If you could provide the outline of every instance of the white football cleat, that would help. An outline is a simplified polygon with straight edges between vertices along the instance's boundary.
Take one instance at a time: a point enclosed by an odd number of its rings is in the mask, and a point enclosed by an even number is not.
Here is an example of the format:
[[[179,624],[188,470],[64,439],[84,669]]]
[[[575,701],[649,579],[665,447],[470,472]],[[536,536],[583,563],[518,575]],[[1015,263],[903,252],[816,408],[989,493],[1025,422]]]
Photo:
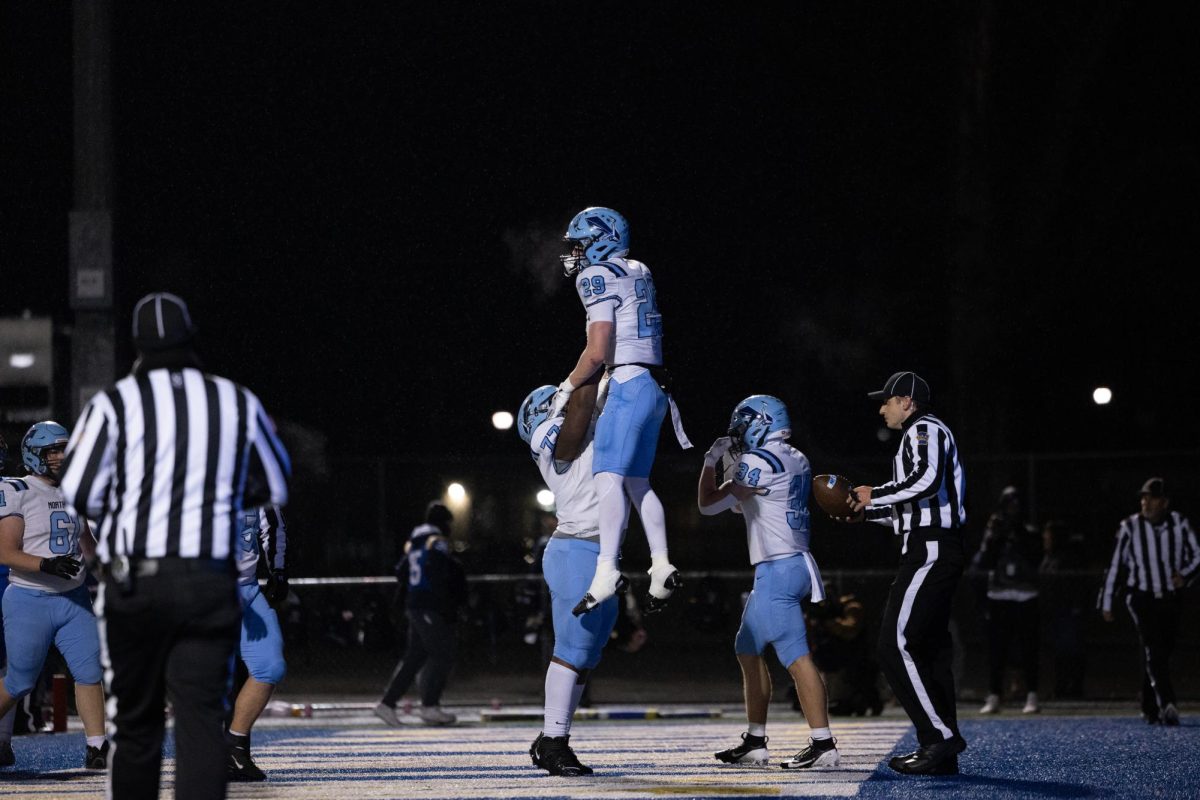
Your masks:
[[[984,704],[979,711],[980,714],[995,714],[1000,712],[1000,699],[998,695],[994,694],[989,694],[986,699]]]
[[[610,563],[598,563],[597,568],[590,585],[583,599],[571,610],[576,617],[589,612],[627,586],[627,579]]]

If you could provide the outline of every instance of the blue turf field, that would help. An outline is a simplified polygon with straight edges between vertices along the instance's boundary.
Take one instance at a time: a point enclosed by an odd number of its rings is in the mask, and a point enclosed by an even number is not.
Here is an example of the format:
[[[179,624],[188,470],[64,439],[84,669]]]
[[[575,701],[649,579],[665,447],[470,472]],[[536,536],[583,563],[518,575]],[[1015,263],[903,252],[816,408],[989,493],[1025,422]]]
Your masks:
[[[1187,718],[1180,728],[1149,727],[1134,717],[1090,716],[967,718],[961,725],[970,747],[960,758],[961,776],[924,778],[895,775],[885,766],[888,756],[915,748],[913,733],[901,716],[834,722],[844,763],[836,770],[788,772],[778,769],[721,769],[710,753],[735,742],[742,725],[736,718],[688,721],[584,722],[576,724],[572,741],[583,760],[598,769],[595,777],[571,780],[552,778],[531,768],[526,751],[537,724],[471,724],[445,730],[415,726],[391,730],[362,717],[331,722],[308,720],[285,723],[266,720],[255,733],[255,757],[272,778],[266,785],[231,785],[230,797],[251,798],[515,798],[796,797],[911,798],[915,793],[947,798],[1200,798],[1200,722]],[[0,771],[0,797],[103,797],[102,777],[79,769],[83,747],[81,733],[17,738],[18,767]],[[804,743],[806,727],[790,720],[770,725],[772,756],[781,760]],[[163,796],[170,797],[171,765],[168,761]]]

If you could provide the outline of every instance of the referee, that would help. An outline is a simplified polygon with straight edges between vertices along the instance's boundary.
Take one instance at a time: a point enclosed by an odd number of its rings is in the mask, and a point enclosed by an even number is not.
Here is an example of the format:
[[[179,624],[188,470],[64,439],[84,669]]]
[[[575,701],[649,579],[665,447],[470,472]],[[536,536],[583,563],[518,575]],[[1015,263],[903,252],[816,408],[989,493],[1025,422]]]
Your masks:
[[[157,293],[144,296],[134,308],[132,335],[138,354],[132,373],[92,398],[84,409],[67,446],[61,489],[69,506],[99,523],[97,553],[103,575],[97,605],[109,697],[115,698],[113,752],[110,759],[109,796],[115,798],[158,798],[164,728],[164,699],[174,709],[176,750],[175,793],[176,798],[223,798],[225,793],[227,748],[223,735],[224,700],[241,621],[234,562],[240,511],[286,500],[290,463],[256,395],[231,381],[202,372],[193,345],[194,330],[186,304],[173,294]]]
[[[928,383],[914,372],[893,373],[880,391],[868,393],[870,398],[881,402],[880,413],[889,429],[904,431],[893,464],[893,481],[879,486],[859,486],[854,489],[850,507],[870,521],[891,525],[895,533],[904,536],[900,565],[883,614],[879,644],[880,664],[895,695],[916,727],[919,750],[890,760],[890,768],[904,774],[958,774],[957,754],[967,747],[957,727],[955,686],[951,668],[952,644],[949,629],[952,599],[964,568],[964,475],[954,438],[947,425],[929,412],[930,394]]]
[[[1122,520],[1117,532],[1115,547],[1100,597],[1100,607],[1105,621],[1112,622],[1114,597],[1124,586],[1126,606],[1138,632],[1144,657],[1144,672],[1141,701],[1144,718],[1150,724],[1180,725],[1175,693],[1169,670],[1169,660],[1175,648],[1181,617],[1181,590],[1200,569],[1200,547],[1188,520],[1176,511],[1169,510],[1170,501],[1163,478],[1151,477],[1140,489],[1140,512]]]

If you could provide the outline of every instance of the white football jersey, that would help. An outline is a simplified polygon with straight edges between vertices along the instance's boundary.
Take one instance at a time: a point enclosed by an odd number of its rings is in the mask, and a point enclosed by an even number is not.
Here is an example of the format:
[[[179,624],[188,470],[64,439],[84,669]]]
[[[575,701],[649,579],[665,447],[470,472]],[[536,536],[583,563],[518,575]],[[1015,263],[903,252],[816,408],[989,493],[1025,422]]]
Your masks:
[[[587,314],[587,324],[598,321],[614,322],[614,348],[606,357],[606,364],[662,364],[662,321],[656,302],[654,283],[649,269],[642,262],[621,258],[615,258],[583,269],[575,278],[576,289]]]
[[[762,492],[741,501],[747,532],[748,547],[751,565],[809,551],[810,535],[808,504],[812,478],[810,465],[805,455],[782,440],[769,441],[760,447],[741,454],[732,477],[737,484],[758,489]]]
[[[593,485],[592,469],[594,425],[585,435],[586,445],[578,457],[570,462],[557,461],[554,456],[558,433],[564,418],[560,416],[545,421],[536,428],[531,439],[531,451],[547,487],[554,494],[558,524],[555,533],[578,537],[598,536],[598,501]]]
[[[7,478],[0,482],[0,518],[16,515],[24,519],[24,528],[21,551],[32,556],[47,558],[64,555],[83,560],[78,538],[81,529],[77,517],[67,510],[65,501],[59,488],[38,477],[29,476],[24,478]],[[74,589],[84,582],[87,572],[82,569],[73,578],[67,579],[37,571],[33,572],[11,568],[8,581],[15,586],[55,593],[63,593]]]

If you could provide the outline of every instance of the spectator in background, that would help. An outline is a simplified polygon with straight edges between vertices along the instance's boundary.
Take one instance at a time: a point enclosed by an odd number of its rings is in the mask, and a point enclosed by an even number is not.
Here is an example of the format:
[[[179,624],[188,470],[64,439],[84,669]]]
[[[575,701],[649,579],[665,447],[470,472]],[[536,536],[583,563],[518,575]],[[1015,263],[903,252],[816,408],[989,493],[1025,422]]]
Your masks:
[[[1008,486],[1001,493],[997,507],[988,520],[980,548],[973,560],[973,568],[988,573],[986,616],[989,641],[989,692],[980,714],[999,713],[1004,692],[1005,668],[1014,645],[1020,652],[1019,664],[1027,695],[1022,712],[1028,714],[1040,711],[1037,697],[1039,657],[1038,570],[1043,555],[1041,537],[1036,528],[1026,521],[1020,494],[1016,487]]]
[[[1118,529],[1115,546],[1100,597],[1100,606],[1106,623],[1113,621],[1112,603],[1117,592],[1124,586],[1126,606],[1138,632],[1144,657],[1144,672],[1141,699],[1144,718],[1150,724],[1180,725],[1175,693],[1168,663],[1175,647],[1181,616],[1181,591],[1200,571],[1200,546],[1187,518],[1169,509],[1170,501],[1163,478],[1151,477],[1140,489],[1140,512],[1122,520]]]
[[[1044,598],[1043,607],[1050,609],[1055,682],[1054,693],[1055,698],[1082,698],[1086,658],[1083,637],[1085,613],[1090,608],[1092,591],[1090,578],[1086,583],[1081,573],[1085,565],[1083,535],[1071,530],[1063,520],[1049,520],[1042,526],[1043,556],[1039,571],[1041,575],[1051,577],[1051,581],[1043,581],[1042,589]]]
[[[424,523],[414,528],[405,549],[405,556],[396,565],[397,578],[407,590],[405,605],[408,628],[406,649],[374,714],[388,724],[397,728],[401,723],[395,711],[396,704],[419,676],[422,702],[417,714],[428,725],[449,725],[456,721],[456,716],[442,709],[439,703],[455,657],[457,609],[467,597],[466,573],[450,547],[452,514],[443,503],[433,501],[427,506]]]
[[[836,597],[827,583],[825,601],[808,606],[806,616],[815,665],[824,674],[829,688],[831,715],[880,715],[883,704],[877,684],[879,667],[874,654],[874,640],[867,635],[868,622],[865,607],[854,593],[846,593]],[[800,710],[797,698],[793,707]]]

